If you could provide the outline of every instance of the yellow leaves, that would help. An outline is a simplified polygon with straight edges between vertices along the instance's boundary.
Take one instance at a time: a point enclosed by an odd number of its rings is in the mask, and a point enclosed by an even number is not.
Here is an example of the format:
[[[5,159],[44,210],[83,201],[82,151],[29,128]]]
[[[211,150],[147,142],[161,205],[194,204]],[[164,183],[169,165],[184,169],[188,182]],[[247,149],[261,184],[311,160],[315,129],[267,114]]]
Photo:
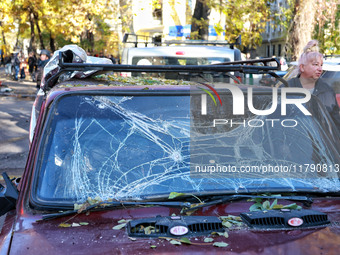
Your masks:
[[[74,223],[71,224],[69,223],[64,222],[58,225],[58,227],[64,228],[75,227],[79,227],[88,225],[89,223],[86,222]]]
[[[241,217],[237,216],[230,215],[226,216],[221,216],[218,218],[222,221],[222,225],[226,228],[229,229],[237,227],[235,228],[237,228],[241,227],[243,224]]]
[[[67,223],[62,223],[57,226],[59,227],[65,227],[63,228],[71,227],[71,224]]]

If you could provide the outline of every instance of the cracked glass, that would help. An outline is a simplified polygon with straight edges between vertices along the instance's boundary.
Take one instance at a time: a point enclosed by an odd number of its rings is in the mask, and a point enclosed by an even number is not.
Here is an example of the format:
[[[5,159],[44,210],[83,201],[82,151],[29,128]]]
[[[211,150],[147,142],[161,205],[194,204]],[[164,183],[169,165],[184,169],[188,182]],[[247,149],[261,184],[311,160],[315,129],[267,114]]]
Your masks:
[[[216,193],[306,191],[339,191],[340,187],[338,173],[339,155],[332,132],[317,105],[309,104],[314,117],[302,115],[295,107],[288,107],[286,119],[295,119],[300,124],[296,127],[282,127],[282,117],[276,111],[267,116],[256,116],[247,109],[242,117],[231,114],[232,104],[231,94],[221,94],[224,107],[216,108],[215,113],[202,117],[200,100],[203,93],[190,94],[189,89],[184,93],[149,92],[145,91],[127,95],[91,94],[73,94],[61,97],[54,102],[49,119],[44,131],[43,142],[39,152],[41,160],[38,165],[36,183],[36,198],[43,201],[70,203],[84,202],[89,197],[102,199],[137,200],[160,196],[167,196],[171,192],[179,192],[195,194]],[[295,173],[271,172],[254,173],[226,172],[216,173],[218,165],[240,170],[242,166],[254,167],[276,165],[295,167]],[[254,96],[254,107],[258,109],[266,109],[271,106],[271,95]],[[327,165],[328,172],[300,170],[299,166],[307,164],[315,167]],[[232,120],[242,124],[221,124],[217,127],[212,127],[211,123],[217,115],[219,119]],[[206,166],[215,166],[215,173],[201,171],[198,175],[195,167],[199,164],[202,170]],[[280,120],[274,122],[267,119]],[[214,108],[208,104],[208,109]]]

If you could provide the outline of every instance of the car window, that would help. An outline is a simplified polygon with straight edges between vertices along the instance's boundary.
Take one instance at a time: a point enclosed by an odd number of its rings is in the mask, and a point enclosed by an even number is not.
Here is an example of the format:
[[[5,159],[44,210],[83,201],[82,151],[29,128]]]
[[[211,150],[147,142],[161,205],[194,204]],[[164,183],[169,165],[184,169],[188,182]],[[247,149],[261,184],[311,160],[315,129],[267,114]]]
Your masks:
[[[157,65],[204,65],[213,64],[232,61],[228,58],[218,57],[208,57],[204,58],[200,57],[196,58],[180,57],[165,57],[167,56],[161,57],[139,56],[137,57],[133,57],[132,60],[132,65],[137,65],[142,63],[139,61],[145,60],[145,63],[147,60],[150,64]]]
[[[34,196],[37,201],[67,203],[84,202],[88,197],[106,199],[142,199],[155,196],[167,196],[170,192],[201,193],[221,190],[233,193],[240,190],[255,191],[261,186],[261,191],[270,190],[320,189],[335,190],[338,184],[338,176],[336,172],[306,172],[299,166],[320,164],[334,167],[334,162],[339,162],[339,157],[326,125],[323,121],[314,118],[322,118],[323,114],[315,114],[320,108],[309,104],[309,109],[313,112],[312,116],[306,116],[294,105],[287,106],[287,116],[280,115],[280,106],[269,116],[256,116],[247,110],[243,116],[233,115],[231,111],[215,113],[225,116],[229,123],[215,128],[205,124],[210,120],[200,115],[200,95],[190,95],[186,92],[168,93],[161,92],[141,95],[140,90],[139,95],[75,94],[59,98],[54,104],[45,128],[45,134],[39,154],[42,160],[37,164]],[[255,109],[267,109],[271,106],[272,94],[255,96],[253,100]],[[232,172],[225,175],[215,175],[207,171],[207,167],[225,167],[252,172]],[[229,105],[222,109],[232,109],[231,94],[221,94],[222,101]],[[272,169],[279,167],[289,167],[290,174],[282,180],[282,172],[277,173]],[[258,171],[265,168],[270,172],[264,174]],[[214,109],[212,105],[208,105],[208,109]],[[295,121],[299,124],[296,128]],[[213,162],[219,162],[219,166]]]
[[[325,71],[322,76],[323,79],[327,79],[326,80],[333,88],[335,92],[336,93],[340,93],[340,70],[338,71]]]

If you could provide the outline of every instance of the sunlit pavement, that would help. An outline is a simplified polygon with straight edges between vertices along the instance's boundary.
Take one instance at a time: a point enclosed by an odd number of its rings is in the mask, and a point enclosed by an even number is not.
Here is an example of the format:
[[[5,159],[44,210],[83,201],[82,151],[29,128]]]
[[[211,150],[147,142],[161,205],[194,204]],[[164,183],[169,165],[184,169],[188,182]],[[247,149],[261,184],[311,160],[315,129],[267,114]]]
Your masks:
[[[26,77],[24,80],[14,81],[11,76],[6,75],[4,67],[0,67],[0,80],[1,84],[0,89],[0,96],[8,96],[25,97],[29,97],[34,99],[37,92],[36,85],[36,83],[31,81],[30,77]]]
[[[14,81],[11,77],[6,76],[4,67],[0,67],[0,83],[1,81],[0,92],[0,174],[6,171],[11,178],[21,176],[25,166],[26,160],[28,155],[29,143],[28,137],[30,116],[34,98],[37,92],[35,83],[28,80],[20,81]],[[2,175],[0,178],[0,182],[2,182]]]

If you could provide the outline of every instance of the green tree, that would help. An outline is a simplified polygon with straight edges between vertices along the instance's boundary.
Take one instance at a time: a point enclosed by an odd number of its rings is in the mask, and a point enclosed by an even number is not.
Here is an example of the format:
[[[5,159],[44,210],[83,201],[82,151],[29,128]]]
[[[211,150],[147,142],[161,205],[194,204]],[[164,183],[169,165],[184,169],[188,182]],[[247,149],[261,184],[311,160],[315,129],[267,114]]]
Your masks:
[[[193,39],[199,39],[208,40],[209,32],[209,21],[208,17],[210,13],[210,9],[211,5],[210,1],[204,0],[196,0],[195,8],[194,11],[191,22],[191,31],[190,38]]]
[[[318,1],[318,5],[316,9],[316,24],[313,36],[315,38],[320,42],[320,47],[322,52],[326,54],[340,54],[340,26],[339,22],[340,18],[340,0],[325,0],[323,1]]]
[[[310,39],[317,39],[320,43],[321,52],[328,54],[340,53],[339,28],[340,6],[340,0],[288,0],[289,5],[288,8],[282,10],[285,18],[282,23],[287,28],[287,37],[285,51],[289,58],[293,60],[297,60],[302,52],[303,48]]]
[[[261,34],[265,31],[266,23],[274,18],[274,14],[271,14],[269,2],[270,3],[274,1],[270,0],[229,0],[223,4],[221,10],[225,13],[226,17],[226,26],[224,31],[226,40],[230,42],[234,42],[238,36],[242,36],[242,49],[247,48],[248,49],[255,48],[262,44],[262,36]],[[222,30],[219,27],[218,31]]]
[[[9,32],[10,30],[14,28],[13,23],[13,17],[11,14],[11,6],[12,8],[11,0],[2,0],[0,3],[0,49],[1,49],[8,52],[11,50],[7,42],[6,38],[5,33]]]

